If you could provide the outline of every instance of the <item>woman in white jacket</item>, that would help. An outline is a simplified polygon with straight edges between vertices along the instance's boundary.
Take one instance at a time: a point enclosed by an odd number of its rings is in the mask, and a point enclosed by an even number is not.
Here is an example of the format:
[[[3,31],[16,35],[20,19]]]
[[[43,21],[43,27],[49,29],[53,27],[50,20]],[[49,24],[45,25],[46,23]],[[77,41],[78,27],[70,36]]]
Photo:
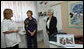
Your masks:
[[[12,16],[13,18],[13,11],[10,9],[5,9],[3,13],[4,14],[4,18],[1,24],[1,30],[4,35],[4,39],[5,37],[4,41],[5,39],[6,48],[19,48],[19,42],[21,41],[20,38],[19,34],[18,33],[19,31],[17,25],[11,18]]]

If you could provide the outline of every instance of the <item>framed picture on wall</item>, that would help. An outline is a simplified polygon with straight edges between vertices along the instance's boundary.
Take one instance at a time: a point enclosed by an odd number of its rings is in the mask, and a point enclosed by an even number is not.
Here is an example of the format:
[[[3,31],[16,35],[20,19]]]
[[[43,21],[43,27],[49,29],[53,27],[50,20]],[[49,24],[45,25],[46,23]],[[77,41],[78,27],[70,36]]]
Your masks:
[[[57,37],[57,43],[58,43],[63,46],[65,46],[70,45],[68,46],[73,45],[75,44],[74,39],[74,35],[72,34],[66,34],[68,35],[64,34],[58,34]]]
[[[77,28],[83,28],[83,1],[68,1],[67,4],[67,9],[68,21],[68,27]]]

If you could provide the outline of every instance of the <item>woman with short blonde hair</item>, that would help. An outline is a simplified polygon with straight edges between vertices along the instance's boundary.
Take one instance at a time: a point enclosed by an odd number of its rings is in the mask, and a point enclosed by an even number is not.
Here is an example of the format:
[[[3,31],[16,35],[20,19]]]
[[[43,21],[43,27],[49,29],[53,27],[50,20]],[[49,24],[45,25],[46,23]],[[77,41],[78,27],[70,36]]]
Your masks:
[[[2,33],[4,33],[5,38],[6,48],[19,48],[20,37],[18,33],[19,31],[16,23],[11,19],[13,16],[13,11],[10,9],[5,9],[3,13],[4,14],[4,18],[1,24]]]
[[[50,38],[52,34],[57,34],[58,33],[57,26],[57,19],[54,15],[53,17],[54,12],[53,9],[49,9],[48,12],[48,16],[50,17],[47,18],[46,25],[46,30],[49,36],[49,40],[52,40]]]

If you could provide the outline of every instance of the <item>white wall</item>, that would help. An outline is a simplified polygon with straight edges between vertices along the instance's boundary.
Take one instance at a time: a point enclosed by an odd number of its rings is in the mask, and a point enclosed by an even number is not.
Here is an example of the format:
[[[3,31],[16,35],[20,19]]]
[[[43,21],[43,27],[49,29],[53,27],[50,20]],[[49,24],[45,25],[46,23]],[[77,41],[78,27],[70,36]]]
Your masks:
[[[38,4],[42,1],[37,1],[37,6],[39,7],[37,7],[39,12],[43,11],[42,12],[46,11],[51,7],[49,6],[53,6],[60,3],[65,2],[63,1],[46,1],[49,2],[45,5],[46,4]]]

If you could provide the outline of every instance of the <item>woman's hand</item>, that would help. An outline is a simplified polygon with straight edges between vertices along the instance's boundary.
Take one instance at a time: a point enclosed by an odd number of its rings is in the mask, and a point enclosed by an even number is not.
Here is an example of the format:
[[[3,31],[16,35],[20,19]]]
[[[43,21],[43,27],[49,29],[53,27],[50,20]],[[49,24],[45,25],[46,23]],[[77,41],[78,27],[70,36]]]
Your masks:
[[[27,31],[31,34],[30,30]]]
[[[35,29],[32,33],[31,31],[31,36],[35,36],[34,35],[36,31]]]
[[[33,32],[30,32],[30,30],[27,31],[29,32],[31,36],[35,36],[34,35],[36,31],[35,29]]]
[[[2,32],[6,34],[15,33],[19,32],[19,30],[8,30],[10,31]]]
[[[49,31],[46,32],[49,34]]]
[[[20,31],[18,30],[14,31],[17,33]]]
[[[29,29],[28,31],[32,37],[32,34],[33,36],[32,31],[31,33]]]
[[[31,36],[34,36],[34,32],[31,32]]]

